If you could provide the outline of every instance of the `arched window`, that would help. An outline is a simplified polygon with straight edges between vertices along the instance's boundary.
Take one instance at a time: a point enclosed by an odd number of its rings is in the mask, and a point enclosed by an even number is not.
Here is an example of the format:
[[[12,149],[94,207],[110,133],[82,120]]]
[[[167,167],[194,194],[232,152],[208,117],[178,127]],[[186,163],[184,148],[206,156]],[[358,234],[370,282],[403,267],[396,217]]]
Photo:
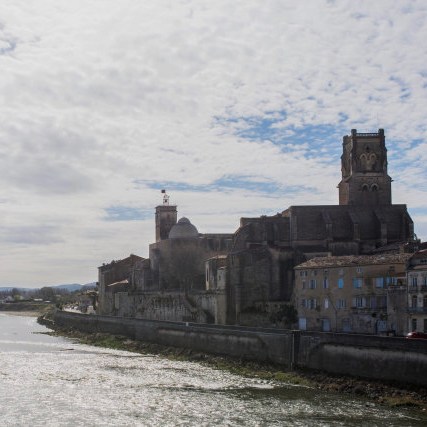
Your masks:
[[[376,184],[372,184],[371,187],[371,201],[373,205],[378,205],[379,203],[379,186]]]
[[[361,188],[362,194],[362,203],[365,204],[369,204],[369,188],[367,184],[365,184],[367,183],[363,184]]]

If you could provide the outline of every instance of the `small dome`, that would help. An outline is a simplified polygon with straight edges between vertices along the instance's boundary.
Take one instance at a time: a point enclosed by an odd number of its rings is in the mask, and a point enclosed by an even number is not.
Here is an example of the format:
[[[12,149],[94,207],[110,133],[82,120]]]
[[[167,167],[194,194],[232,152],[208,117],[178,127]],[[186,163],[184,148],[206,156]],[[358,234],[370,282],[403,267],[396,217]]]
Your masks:
[[[197,228],[193,225],[191,223],[187,218],[183,217],[170,229],[169,236],[170,239],[177,238],[197,238],[199,235]]]

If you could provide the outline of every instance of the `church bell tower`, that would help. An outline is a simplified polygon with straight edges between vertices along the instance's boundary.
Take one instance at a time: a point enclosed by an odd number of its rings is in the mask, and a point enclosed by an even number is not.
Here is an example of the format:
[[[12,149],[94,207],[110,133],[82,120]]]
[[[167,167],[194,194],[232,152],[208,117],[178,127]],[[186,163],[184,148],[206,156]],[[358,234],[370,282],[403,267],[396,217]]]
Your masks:
[[[163,198],[163,204],[156,207],[155,218],[155,228],[156,226],[155,234],[156,242],[163,240],[168,239],[170,230],[177,222],[177,205],[169,205],[169,195],[166,194],[166,190],[162,190]]]
[[[341,161],[342,179],[338,186],[339,192],[339,205],[346,205],[369,206],[378,206],[391,205],[391,184],[392,180],[387,173],[387,150],[385,146],[385,138],[383,129],[379,129],[377,133],[357,133],[357,129],[352,129],[350,136],[343,136],[343,153],[341,157]]]

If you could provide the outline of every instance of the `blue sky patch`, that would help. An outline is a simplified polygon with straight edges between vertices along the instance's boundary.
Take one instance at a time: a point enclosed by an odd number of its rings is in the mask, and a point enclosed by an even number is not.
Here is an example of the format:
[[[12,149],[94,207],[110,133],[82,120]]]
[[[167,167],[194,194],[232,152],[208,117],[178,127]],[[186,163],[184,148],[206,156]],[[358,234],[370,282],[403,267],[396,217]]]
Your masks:
[[[103,220],[110,221],[124,221],[143,220],[152,218],[153,214],[152,210],[147,210],[139,208],[135,208],[126,206],[112,206],[105,209],[107,215]]]

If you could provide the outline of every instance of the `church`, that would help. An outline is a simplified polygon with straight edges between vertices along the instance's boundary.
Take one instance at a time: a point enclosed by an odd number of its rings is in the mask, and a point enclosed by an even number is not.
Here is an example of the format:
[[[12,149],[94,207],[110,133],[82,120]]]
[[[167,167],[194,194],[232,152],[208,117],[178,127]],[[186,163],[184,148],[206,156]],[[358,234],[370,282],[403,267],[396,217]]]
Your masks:
[[[163,205],[156,207],[156,242],[150,245],[149,259],[137,259],[133,262],[122,260],[130,267],[120,277],[111,274],[111,264],[99,268],[100,313],[163,320],[188,321],[265,326],[278,323],[287,328],[296,321],[291,305],[294,282],[294,266],[316,257],[347,255],[364,255],[408,251],[415,240],[413,223],[405,205],[392,205],[391,179],[387,171],[387,152],[383,128],[376,133],[358,133],[354,128],[349,136],[344,136],[341,160],[342,179],[338,185],[339,205],[291,206],[278,215],[253,218],[241,218],[239,227],[234,234],[200,234],[187,218],[177,219],[177,207],[171,205],[165,192]]]

